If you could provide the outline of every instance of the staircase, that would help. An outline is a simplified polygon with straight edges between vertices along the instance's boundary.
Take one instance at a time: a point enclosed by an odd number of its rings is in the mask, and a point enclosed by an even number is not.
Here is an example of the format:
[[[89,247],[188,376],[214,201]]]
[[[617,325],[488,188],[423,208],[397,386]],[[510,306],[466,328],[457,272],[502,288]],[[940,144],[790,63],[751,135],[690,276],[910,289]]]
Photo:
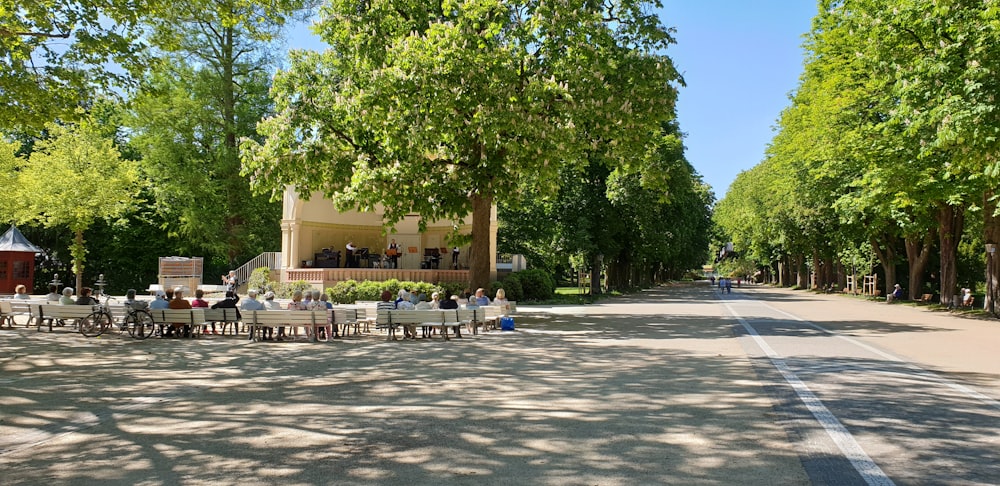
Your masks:
[[[279,269],[281,258],[281,252],[264,252],[245,263],[234,271],[240,284],[239,289],[239,294],[245,294],[249,278],[253,271],[262,267],[266,267],[272,270]]]

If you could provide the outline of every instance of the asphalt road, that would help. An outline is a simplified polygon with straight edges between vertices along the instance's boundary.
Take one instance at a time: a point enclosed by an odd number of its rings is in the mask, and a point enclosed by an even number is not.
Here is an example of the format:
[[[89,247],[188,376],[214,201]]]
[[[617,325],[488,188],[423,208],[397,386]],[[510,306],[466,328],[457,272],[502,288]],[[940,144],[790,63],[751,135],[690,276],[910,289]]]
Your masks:
[[[285,342],[250,343],[241,338],[210,336],[196,340],[133,340],[115,335],[91,340],[63,329],[52,333],[24,329],[0,330],[0,484],[386,484],[606,485],[669,484],[1000,484],[1000,383],[999,324],[850,298],[773,289],[735,289],[727,296],[701,284],[665,287],[595,305],[568,307],[519,306],[518,331],[453,339],[386,342],[382,336],[351,338],[332,343]]]

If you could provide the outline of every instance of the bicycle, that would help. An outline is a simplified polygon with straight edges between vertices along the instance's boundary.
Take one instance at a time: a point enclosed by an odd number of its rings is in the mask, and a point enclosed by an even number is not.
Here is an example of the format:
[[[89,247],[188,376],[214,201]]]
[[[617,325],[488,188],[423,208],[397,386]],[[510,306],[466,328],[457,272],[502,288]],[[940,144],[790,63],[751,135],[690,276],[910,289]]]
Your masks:
[[[137,309],[129,305],[125,306],[126,315],[117,323],[110,310],[109,301],[113,299],[109,295],[105,295],[104,303],[99,305],[98,309],[77,323],[80,333],[88,337],[96,337],[117,325],[120,333],[127,331],[133,339],[145,339],[153,335],[156,327],[152,316],[146,309]]]

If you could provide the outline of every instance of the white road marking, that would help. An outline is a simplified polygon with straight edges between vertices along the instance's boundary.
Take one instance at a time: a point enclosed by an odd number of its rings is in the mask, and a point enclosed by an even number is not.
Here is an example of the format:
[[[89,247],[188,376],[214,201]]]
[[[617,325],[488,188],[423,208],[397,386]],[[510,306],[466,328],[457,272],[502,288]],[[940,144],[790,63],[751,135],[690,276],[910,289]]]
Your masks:
[[[780,314],[787,316],[792,320],[805,324],[827,334],[832,337],[844,340],[868,351],[889,361],[900,364],[911,371],[916,375],[978,400],[1000,411],[1000,402],[992,398],[963,385],[950,381],[896,356],[873,347],[865,343],[844,335],[837,333],[817,324],[771,306],[763,302],[759,303]]]
[[[767,356],[778,371],[800,399],[817,420],[851,464],[858,472],[868,485],[875,486],[891,486],[895,484],[861,447],[847,429],[836,417],[808,387],[787,365],[782,357],[770,347],[751,324],[741,316],[730,306],[729,302],[723,301],[723,305],[748,333]]]

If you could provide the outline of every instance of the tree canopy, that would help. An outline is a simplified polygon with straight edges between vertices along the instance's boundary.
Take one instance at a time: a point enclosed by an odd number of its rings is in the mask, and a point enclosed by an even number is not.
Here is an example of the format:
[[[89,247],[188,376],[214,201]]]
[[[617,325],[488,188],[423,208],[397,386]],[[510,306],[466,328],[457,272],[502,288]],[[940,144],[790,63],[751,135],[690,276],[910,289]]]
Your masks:
[[[740,247],[753,254],[760,264],[789,263],[802,285],[808,285],[803,261],[811,256],[817,286],[833,279],[844,258],[865,245],[879,257],[886,289],[896,283],[896,266],[907,262],[911,298],[926,292],[923,281],[932,246],[941,267],[929,276],[938,279],[941,303],[950,303],[958,288],[958,250],[963,237],[994,241],[1000,237],[1000,227],[995,220],[994,189],[998,183],[997,134],[1000,127],[995,101],[1000,85],[988,66],[995,66],[999,23],[996,9],[978,1],[936,2],[928,0],[823,0],[806,43],[806,71],[779,122],[779,128],[765,159],[758,167],[741,175],[719,205],[716,220]],[[967,235],[965,230],[966,214],[983,215],[982,235]],[[989,278],[996,280],[996,268]]]
[[[430,220],[473,218],[471,284],[479,287],[489,283],[488,238],[490,208],[496,200],[519,201],[529,194],[555,194],[561,167],[585,168],[593,161],[606,164],[639,163],[647,152],[647,139],[672,117],[678,74],[663,51],[673,40],[645,2],[509,2],[486,0],[429,4],[402,0],[378,0],[364,3],[336,0],[324,6],[316,30],[331,47],[324,53],[292,52],[290,68],[276,75],[273,91],[277,113],[260,124],[263,143],[248,142],[242,170],[253,178],[256,189],[277,195],[290,183],[304,196],[319,190],[341,208],[371,209],[380,204],[385,208],[384,223],[389,228],[413,211]],[[602,157],[587,157],[587,151],[602,153]]]

